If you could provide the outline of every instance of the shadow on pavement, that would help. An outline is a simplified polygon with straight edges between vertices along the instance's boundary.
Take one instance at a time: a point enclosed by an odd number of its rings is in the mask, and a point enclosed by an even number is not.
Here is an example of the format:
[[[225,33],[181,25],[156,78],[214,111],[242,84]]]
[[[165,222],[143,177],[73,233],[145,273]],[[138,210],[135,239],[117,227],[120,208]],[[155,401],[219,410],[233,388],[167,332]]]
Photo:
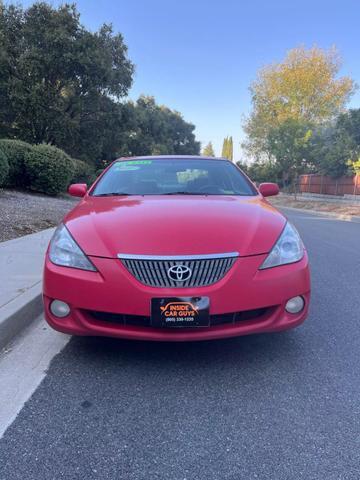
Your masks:
[[[271,334],[254,335],[222,340],[178,343],[174,342],[154,342],[132,341],[101,337],[73,337],[65,349],[67,354],[75,355],[78,360],[91,363],[102,362],[134,364],[145,364],[149,367],[163,365],[168,369],[170,364],[177,367],[181,364],[184,368],[191,366],[208,366],[220,364],[224,366],[228,362],[233,366],[235,361],[238,365],[257,364],[294,359],[295,360],[304,355],[301,328],[293,331]]]

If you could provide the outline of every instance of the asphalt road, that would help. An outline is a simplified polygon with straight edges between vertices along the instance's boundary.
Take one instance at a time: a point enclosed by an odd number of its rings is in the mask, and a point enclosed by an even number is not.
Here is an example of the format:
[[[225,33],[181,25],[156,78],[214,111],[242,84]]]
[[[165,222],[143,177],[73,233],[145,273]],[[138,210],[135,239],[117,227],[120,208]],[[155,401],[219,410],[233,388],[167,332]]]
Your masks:
[[[312,266],[313,296],[310,317],[304,325],[294,331],[203,343],[177,344],[137,343],[104,339],[73,338],[53,360],[45,377],[0,441],[0,480],[25,479],[208,480],[292,479],[360,480],[360,225],[288,211],[288,215],[298,228],[309,251]]]

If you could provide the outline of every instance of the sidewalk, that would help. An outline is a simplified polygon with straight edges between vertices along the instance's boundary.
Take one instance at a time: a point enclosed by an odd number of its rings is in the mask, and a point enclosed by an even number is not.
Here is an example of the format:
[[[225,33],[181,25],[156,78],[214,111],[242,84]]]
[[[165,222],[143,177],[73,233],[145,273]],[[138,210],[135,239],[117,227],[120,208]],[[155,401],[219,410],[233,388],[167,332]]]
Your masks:
[[[0,242],[0,349],[29,322],[34,318],[40,314],[42,306],[41,299],[41,285],[44,256],[49,241],[55,229],[51,228],[34,234],[28,235],[4,242]]]

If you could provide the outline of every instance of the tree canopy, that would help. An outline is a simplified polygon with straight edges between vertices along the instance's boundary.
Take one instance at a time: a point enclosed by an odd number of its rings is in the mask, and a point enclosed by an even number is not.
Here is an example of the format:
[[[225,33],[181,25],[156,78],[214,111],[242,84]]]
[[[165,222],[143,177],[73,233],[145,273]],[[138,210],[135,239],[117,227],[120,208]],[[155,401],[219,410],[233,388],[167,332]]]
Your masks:
[[[46,143],[58,146],[74,157],[94,162],[100,158],[110,159],[119,154],[144,154],[157,152],[174,153],[198,153],[200,147],[193,134],[194,126],[184,121],[181,114],[163,106],[158,106],[153,98],[143,96],[136,103],[124,101],[132,84],[134,66],[128,56],[127,47],[121,34],[114,32],[111,25],[104,24],[94,33],[82,26],[75,4],[65,4],[55,8],[44,2],[35,3],[27,9],[12,4],[4,5],[1,1],[0,8],[0,136],[20,139],[32,143]]]
[[[21,135],[25,140],[35,143],[61,143],[63,137],[70,138],[83,117],[93,117],[101,111],[100,105],[102,100],[110,97],[119,98],[127,94],[132,82],[133,65],[127,56],[127,48],[120,33],[114,34],[110,25],[104,25],[95,33],[88,32],[80,23],[79,15],[73,5],[64,4],[56,10],[46,3],[36,3],[27,10],[23,10],[20,6],[1,6],[0,25],[1,42],[0,69],[0,93],[3,106],[8,115],[1,122],[2,132],[11,135]]]
[[[360,109],[352,109],[347,112],[340,114],[336,121],[332,123],[315,130],[311,144],[311,149],[312,161],[318,171],[329,175],[335,178],[348,174],[352,174],[358,170],[360,155]]]
[[[185,122],[179,112],[172,110],[165,106],[157,105],[154,98],[150,96],[142,96],[134,103],[129,103],[127,106],[132,112],[134,122],[132,127],[129,132],[127,144],[127,152],[131,155],[150,155],[163,154],[186,155],[198,154],[200,150],[200,142],[195,141],[195,136],[193,132],[195,128],[193,124]]]
[[[283,62],[278,63],[267,66],[260,70],[258,77],[253,83],[250,88],[253,109],[245,124],[245,130],[248,135],[248,146],[252,147],[253,151],[260,151],[264,149],[264,142],[270,129],[279,126],[283,122],[289,119],[314,124],[320,124],[333,118],[341,112],[345,104],[353,92],[355,87],[354,82],[348,77],[337,78],[341,63],[337,52],[333,49],[328,51],[315,47],[308,49],[298,47],[288,52]]]
[[[308,123],[293,119],[288,119],[276,127],[270,129],[267,139],[267,148],[270,155],[276,159],[277,166],[282,175],[282,183],[286,184],[289,179],[296,180],[299,174],[305,170],[309,162],[309,152],[312,135],[312,131]]]
[[[203,156],[214,157],[215,157],[215,153],[213,147],[212,142],[209,142],[204,148],[202,154]]]
[[[267,162],[277,165],[277,170],[282,172],[281,177],[293,179],[300,173],[322,167],[322,171],[338,176],[347,170],[343,147],[348,144],[348,134],[341,130],[339,122],[344,122],[346,117],[344,106],[356,88],[352,78],[338,76],[341,64],[339,56],[335,49],[325,50],[315,47],[309,49],[298,47],[288,52],[283,62],[270,65],[260,70],[258,77],[250,87],[252,99],[252,110],[244,125],[247,138],[243,145],[249,154],[261,165]],[[350,153],[347,148],[345,157]]]
[[[233,140],[231,135],[230,137],[226,137],[223,142],[222,153],[221,157],[226,158],[232,161],[233,159]]]

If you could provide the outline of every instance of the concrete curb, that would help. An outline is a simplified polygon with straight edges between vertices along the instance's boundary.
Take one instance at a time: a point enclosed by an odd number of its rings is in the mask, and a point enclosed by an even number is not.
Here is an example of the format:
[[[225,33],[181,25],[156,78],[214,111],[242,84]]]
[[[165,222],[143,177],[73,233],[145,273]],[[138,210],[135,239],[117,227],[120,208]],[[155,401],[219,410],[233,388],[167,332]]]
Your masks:
[[[41,282],[39,282],[18,297],[11,301],[1,309],[0,326],[0,350],[6,346],[10,341],[42,313],[43,308],[42,297],[42,287]]]
[[[2,348],[42,313],[42,301],[41,297],[44,256],[54,229],[52,228],[3,242],[0,242],[0,283],[2,287],[0,291],[0,348]]]
[[[279,205],[274,205],[276,208],[283,209],[291,210],[304,213],[307,213],[318,216],[326,217],[339,220],[342,221],[346,221],[356,223],[360,223],[360,217],[351,215],[328,212],[325,212],[317,211],[309,209],[304,209],[298,208]]]

